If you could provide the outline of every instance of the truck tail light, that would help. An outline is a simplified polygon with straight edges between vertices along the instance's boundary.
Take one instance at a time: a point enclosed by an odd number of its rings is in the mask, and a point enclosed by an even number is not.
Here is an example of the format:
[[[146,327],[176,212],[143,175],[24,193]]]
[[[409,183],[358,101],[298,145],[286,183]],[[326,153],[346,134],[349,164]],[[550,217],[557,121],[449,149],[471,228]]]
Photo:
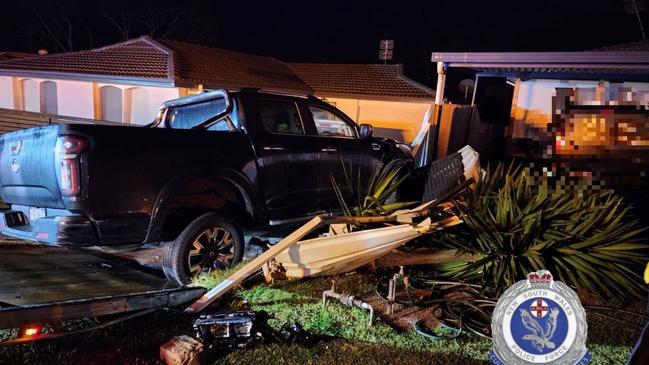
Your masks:
[[[80,161],[79,160],[80,154],[88,147],[88,139],[77,136],[60,136],[57,142],[57,149],[59,165],[59,184],[62,196],[77,196],[81,191]]]
[[[86,148],[88,144],[88,139],[78,136],[60,136],[59,139],[61,151],[59,151],[66,155],[82,153]]]
[[[79,174],[78,159],[64,159],[61,161],[60,172],[60,186],[62,194],[68,196],[76,196],[80,191]]]

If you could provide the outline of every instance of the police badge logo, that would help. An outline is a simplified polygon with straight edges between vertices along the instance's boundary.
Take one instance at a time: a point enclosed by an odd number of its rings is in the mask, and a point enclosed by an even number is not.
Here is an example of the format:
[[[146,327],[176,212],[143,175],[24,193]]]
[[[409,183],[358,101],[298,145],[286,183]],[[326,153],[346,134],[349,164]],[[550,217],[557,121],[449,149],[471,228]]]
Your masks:
[[[571,365],[588,363],[591,356],[586,349],[587,325],[585,312],[576,293],[562,282],[555,281],[547,269],[528,274],[528,279],[517,282],[503,293],[493,312],[491,328],[494,346],[488,357],[493,364],[505,364],[509,365],[524,364]]]

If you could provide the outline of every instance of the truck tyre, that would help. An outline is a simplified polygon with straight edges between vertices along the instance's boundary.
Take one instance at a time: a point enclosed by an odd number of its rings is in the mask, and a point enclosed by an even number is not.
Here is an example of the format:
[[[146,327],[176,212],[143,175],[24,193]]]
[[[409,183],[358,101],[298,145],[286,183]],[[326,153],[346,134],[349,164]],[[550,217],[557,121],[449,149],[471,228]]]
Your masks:
[[[170,242],[163,247],[162,264],[164,273],[168,280],[187,285],[195,277],[202,273],[208,273],[214,270],[222,270],[233,266],[241,261],[244,249],[243,235],[239,226],[230,219],[219,213],[208,213],[200,216],[187,226],[174,241]]]

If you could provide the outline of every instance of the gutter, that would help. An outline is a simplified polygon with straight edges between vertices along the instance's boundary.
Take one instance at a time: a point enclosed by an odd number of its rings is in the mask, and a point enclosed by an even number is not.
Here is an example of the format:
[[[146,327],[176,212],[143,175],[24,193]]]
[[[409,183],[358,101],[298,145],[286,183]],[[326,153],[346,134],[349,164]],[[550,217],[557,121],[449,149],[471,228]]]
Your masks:
[[[431,58],[431,62],[439,62],[463,64],[488,64],[492,65],[507,64],[559,64],[564,65],[597,64],[620,65],[640,64],[649,65],[649,52],[598,51],[587,51],[585,52],[433,52]]]
[[[7,76],[33,78],[52,79],[78,81],[110,83],[132,85],[169,87],[176,87],[175,81],[167,79],[157,78],[151,78],[147,79],[143,78],[113,76],[107,75],[87,74],[83,74],[64,72],[52,72],[30,71],[7,69],[0,69],[0,76]]]
[[[370,95],[348,94],[342,93],[320,92],[316,91],[315,94],[317,97],[332,98],[349,99],[353,99],[375,101],[383,101],[406,102],[413,102],[424,103],[428,104],[434,99],[434,95],[430,95],[429,97],[402,97],[390,96]]]

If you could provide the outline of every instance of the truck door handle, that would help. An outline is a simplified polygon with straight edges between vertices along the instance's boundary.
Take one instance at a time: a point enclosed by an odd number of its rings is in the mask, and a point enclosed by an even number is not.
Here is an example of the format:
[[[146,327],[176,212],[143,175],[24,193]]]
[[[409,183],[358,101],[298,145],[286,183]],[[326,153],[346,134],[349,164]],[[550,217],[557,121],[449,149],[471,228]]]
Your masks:
[[[331,153],[334,152],[338,152],[338,149],[333,147],[326,147],[319,150],[322,152],[327,152]]]
[[[285,149],[281,146],[277,145],[272,145],[268,146],[265,146],[262,148],[266,151],[282,151]]]

